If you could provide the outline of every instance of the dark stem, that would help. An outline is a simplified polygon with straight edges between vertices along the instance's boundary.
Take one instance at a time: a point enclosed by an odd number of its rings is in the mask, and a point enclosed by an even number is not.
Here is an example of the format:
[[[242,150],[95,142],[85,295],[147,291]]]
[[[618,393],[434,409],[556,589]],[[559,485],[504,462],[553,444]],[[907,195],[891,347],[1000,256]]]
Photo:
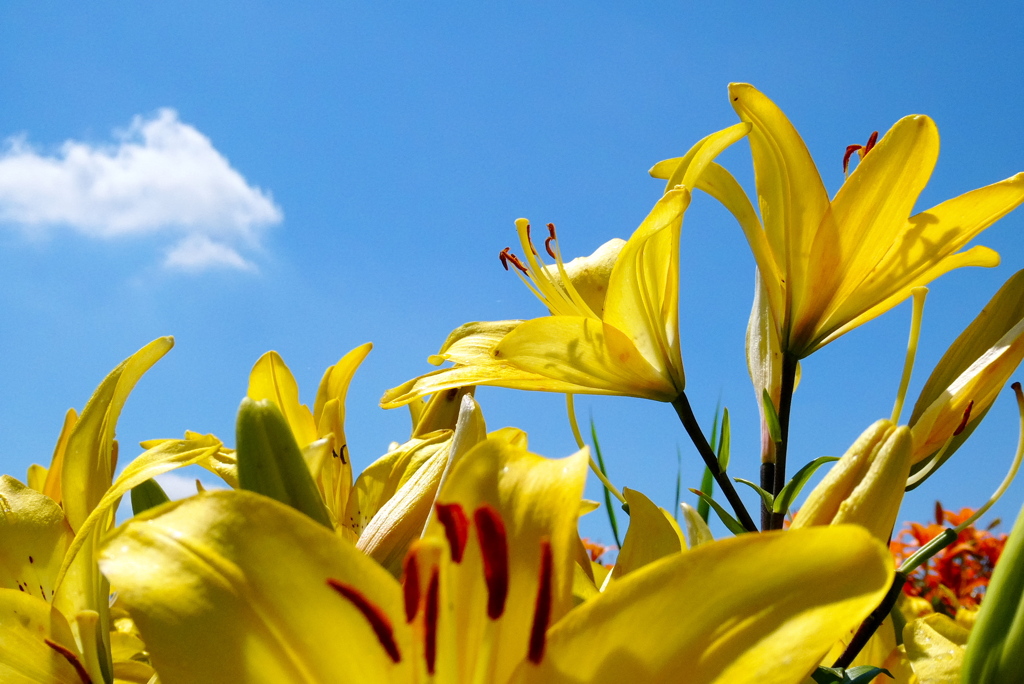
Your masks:
[[[780,440],[776,445],[774,471],[774,477],[770,490],[773,496],[777,496],[785,486],[786,480],[786,463],[791,409],[798,364],[798,357],[788,352],[783,352],[781,375],[780,400],[777,409],[780,431]],[[783,529],[784,513],[769,513],[771,524],[768,529]],[[762,510],[762,520],[766,518],[765,510]]]
[[[684,427],[712,475],[732,507],[739,521],[746,530],[756,532],[757,528],[734,487],[732,482],[721,468],[717,457],[708,443],[694,415],[685,393],[681,393],[672,403]]]
[[[775,463],[771,462],[766,462],[761,464],[760,473],[760,487],[766,491],[770,491],[774,488]],[[761,509],[761,530],[767,531],[772,529],[773,519],[773,511],[766,506],[762,500]]]
[[[865,620],[858,629],[853,638],[845,650],[832,666],[836,668],[846,668],[850,665],[877,630],[891,611],[899,597],[903,587],[907,580],[907,575],[900,571],[897,571],[891,586],[881,603]]]

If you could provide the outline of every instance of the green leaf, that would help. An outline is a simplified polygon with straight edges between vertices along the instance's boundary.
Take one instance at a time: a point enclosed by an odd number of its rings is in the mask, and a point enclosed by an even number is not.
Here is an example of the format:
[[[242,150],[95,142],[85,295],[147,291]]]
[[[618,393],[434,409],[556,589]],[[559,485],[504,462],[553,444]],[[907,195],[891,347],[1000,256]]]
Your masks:
[[[166,493],[155,479],[151,478],[136,486],[131,489],[131,503],[134,516],[138,515],[149,509],[170,501]]]
[[[732,478],[736,481],[744,484],[752,488],[758,493],[767,509],[772,510],[773,509],[774,497],[771,493],[765,490],[756,484],[748,480],[741,478]]]
[[[845,671],[841,668],[835,668],[819,666],[811,678],[818,684],[868,684],[881,673],[893,679],[892,675],[887,669],[871,666],[858,666],[850,668]]]
[[[794,501],[815,471],[822,465],[840,460],[836,457],[823,456],[816,459],[803,466],[783,488],[775,499],[772,510],[776,513],[785,515]]]
[[[614,510],[611,494],[608,489],[603,487],[605,503],[605,508],[617,547],[621,548],[622,545],[620,540],[616,516]],[[597,459],[598,465],[603,475],[607,478],[607,473],[596,431],[596,426],[592,416],[590,421],[591,435],[594,445],[594,449]],[[624,508],[628,516],[628,507]]]
[[[254,401],[246,397],[240,405],[236,429],[238,473],[240,488],[267,496],[299,510],[329,529],[333,529],[327,509],[310,473],[289,425],[278,407],[270,400]]]
[[[731,437],[730,420],[728,408],[724,408],[721,429],[720,439],[717,450],[717,454],[720,467],[723,472],[727,470],[730,461],[731,441]]]
[[[699,490],[690,488],[690,491],[698,496],[702,501],[706,501],[709,505],[718,515],[727,528],[736,535],[742,534],[748,531],[742,525],[719,504],[715,501],[707,494]]]
[[[880,674],[884,674],[891,679],[894,679],[893,675],[886,669],[873,666],[856,666],[846,670],[844,684],[868,684]]]
[[[771,439],[777,444],[782,441],[780,424],[777,412],[771,397],[765,388],[762,393],[762,404],[764,411],[764,415]]]

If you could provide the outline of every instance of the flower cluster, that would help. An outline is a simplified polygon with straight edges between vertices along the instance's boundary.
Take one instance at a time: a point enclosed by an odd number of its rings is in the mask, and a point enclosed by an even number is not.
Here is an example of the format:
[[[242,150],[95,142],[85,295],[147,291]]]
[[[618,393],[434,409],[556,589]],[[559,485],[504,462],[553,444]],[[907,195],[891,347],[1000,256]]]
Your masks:
[[[564,261],[554,225],[541,241],[524,218],[515,223],[522,251],[502,250],[499,259],[541,300],[547,316],[463,323],[427,361],[440,367],[384,392],[383,408],[408,407],[412,429],[360,473],[354,472],[344,429],[348,386],[372,345],[353,348],[325,371],[310,408],[282,357],[271,351],[255,362],[237,416],[233,448],[217,436],[186,430],[181,438],[149,440],[118,474],[117,419],[135,384],[174,345],[171,337],[154,340],[114,368],[80,411],[68,411],[49,466],[33,465],[24,481],[0,476],[0,681],[68,684],[434,682],[443,684],[548,682],[849,683],[891,677],[901,682],[1010,682],[1024,677],[1024,515],[1005,539],[972,527],[1003,493],[1024,457],[1024,436],[1002,487],[976,511],[944,512],[932,528],[912,526],[888,546],[904,493],[920,485],[966,443],[1024,356],[1024,270],[1010,277],[931,371],[906,422],[902,417],[928,282],[962,266],[997,266],[995,251],[965,244],[1024,201],[1024,173],[911,214],[938,158],[938,131],[928,116],[903,117],[886,133],[847,149],[843,187],[831,198],[795,126],[769,98],[748,84],[732,84],[728,97],[740,120],[701,139],[684,154],[655,164],[650,175],[668,182],[629,239],[609,241],[590,256]],[[727,208],[746,237],[758,268],[746,350],[754,392],[761,409],[761,467],[757,482],[731,476],[727,414],[708,440],[688,400],[679,331],[679,258],[684,214],[700,191]],[[892,413],[868,426],[841,458],[796,455],[788,440],[801,361],[831,341],[910,298],[915,302],[908,357]],[[631,396],[671,404],[706,467],[697,502],[667,512],[639,491],[617,488],[604,471],[596,437],[587,445],[576,422],[572,397],[578,393]],[[474,394],[478,385],[564,393],[578,452],[556,460],[530,452],[528,435],[515,427],[489,428]],[[600,479],[616,537],[615,509],[629,520],[613,563],[602,563],[609,548],[580,538],[577,521],[601,505],[582,498],[588,471]],[[183,466],[200,466],[222,479],[225,488],[170,502],[154,477]],[[724,149],[748,140],[755,176],[755,201],[717,160]],[[127,494],[135,517],[117,526],[113,512]],[[794,513],[795,503],[820,467],[828,470]],[[752,515],[734,483],[751,488],[759,509]],[[1024,425],[1024,392],[1014,386]],[[714,539],[715,518],[729,533]]]

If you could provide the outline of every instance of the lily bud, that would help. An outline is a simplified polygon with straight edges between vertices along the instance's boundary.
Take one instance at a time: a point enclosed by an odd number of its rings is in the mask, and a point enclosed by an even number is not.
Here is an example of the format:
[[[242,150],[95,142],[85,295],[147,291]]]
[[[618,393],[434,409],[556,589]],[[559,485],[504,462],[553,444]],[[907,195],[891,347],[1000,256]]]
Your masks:
[[[888,540],[898,513],[911,463],[912,447],[910,430],[905,426],[895,426],[890,420],[880,420],[868,428],[833,467],[822,481],[811,493],[798,514],[792,528],[849,523],[861,525],[884,543]]]
[[[1024,509],[1022,509],[992,576],[974,626],[968,641],[961,674],[963,682],[974,684],[1008,684],[1019,681],[1024,668]]]

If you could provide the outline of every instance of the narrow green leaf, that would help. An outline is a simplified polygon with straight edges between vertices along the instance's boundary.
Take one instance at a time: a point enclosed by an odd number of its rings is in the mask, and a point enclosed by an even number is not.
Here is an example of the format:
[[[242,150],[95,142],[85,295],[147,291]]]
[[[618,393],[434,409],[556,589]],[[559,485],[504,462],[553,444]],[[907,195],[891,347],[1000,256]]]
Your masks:
[[[302,512],[328,528],[333,529],[326,507],[285,418],[277,406],[269,400],[254,401],[245,397],[239,409],[236,429],[238,474],[240,487],[273,498]]]
[[[765,418],[769,432],[770,438],[777,444],[782,441],[780,424],[776,408],[766,388],[762,393],[762,403]]]
[[[846,670],[844,684],[868,684],[881,674],[887,675],[890,679],[894,679],[893,675],[887,670],[883,668],[872,666],[855,666]]]
[[[713,495],[714,489],[714,477],[710,470],[705,465],[700,491],[708,492],[709,496]],[[703,499],[699,499],[697,507],[698,514],[707,522],[709,517],[710,507]]]
[[[717,454],[717,446],[719,430],[720,408],[720,403],[716,406],[710,436],[710,449]],[[712,497],[714,492],[714,478],[710,470],[705,466],[703,473],[700,490],[707,493]],[[706,522],[709,520],[710,506],[702,499],[700,499],[696,509],[701,518]]]
[[[751,481],[741,478],[732,478],[736,481],[744,484],[752,488],[758,493],[767,509],[771,510],[774,502],[774,496],[770,493]]]
[[[617,547],[621,548],[622,545],[620,540],[617,522],[611,494],[608,489],[603,487],[605,503],[605,508]],[[607,478],[607,473],[605,464],[600,447],[596,429],[596,425],[591,415],[590,422],[591,435],[594,445],[594,449],[599,468],[604,476]],[[627,514],[629,509],[625,509]]]
[[[716,451],[720,467],[723,472],[727,470],[730,461],[731,441],[731,435],[730,420],[728,408],[724,408],[721,426],[719,445]]]
[[[690,488],[690,491],[698,496],[702,501],[706,501],[715,512],[730,531],[737,535],[748,532],[741,524],[718,503],[705,493],[699,490]]]
[[[130,495],[133,514],[138,515],[149,509],[170,501],[168,496],[156,480],[151,478],[132,488]]]
[[[840,668],[835,668],[820,666],[816,670],[812,675],[812,679],[818,684],[842,684],[844,680],[844,671]]]
[[[803,488],[817,469],[824,464],[840,460],[836,457],[823,456],[816,459],[803,466],[783,488],[775,499],[772,510],[776,513],[785,515]]]

